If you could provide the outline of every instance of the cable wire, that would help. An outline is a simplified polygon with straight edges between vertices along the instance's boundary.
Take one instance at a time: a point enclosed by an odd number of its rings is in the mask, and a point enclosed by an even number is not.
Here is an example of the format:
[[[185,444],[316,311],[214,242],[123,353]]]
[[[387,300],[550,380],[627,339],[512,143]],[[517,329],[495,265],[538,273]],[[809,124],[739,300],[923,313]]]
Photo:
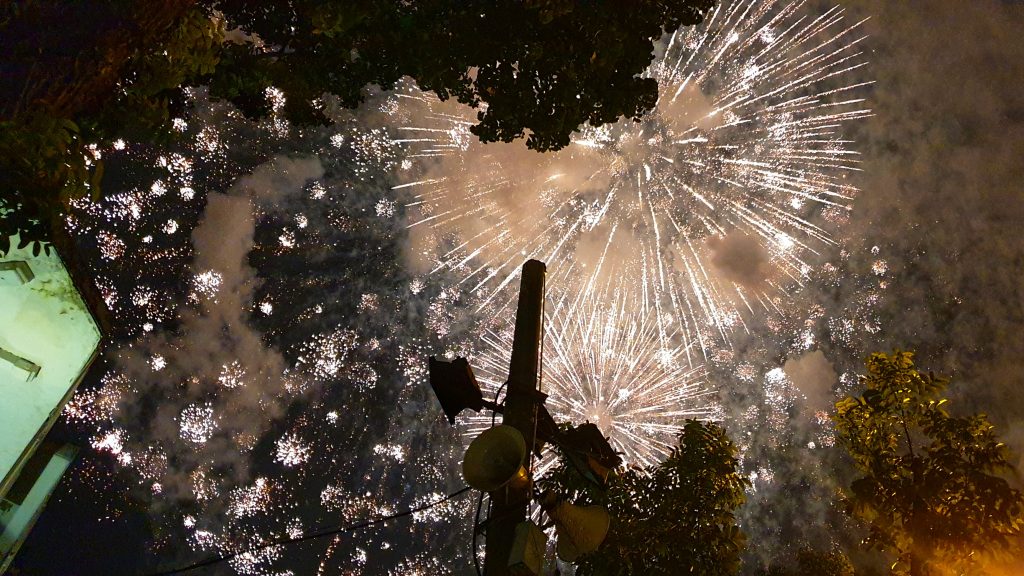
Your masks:
[[[154,573],[149,576],[166,576],[183,573],[229,560],[241,555],[259,551],[270,547],[296,543],[368,527],[383,522],[405,516],[431,508],[456,497],[472,489],[467,486],[436,501],[425,505],[388,516],[370,520],[347,526],[328,528],[296,538],[284,538],[265,543],[250,549],[210,558],[196,563],[166,571]]]
[[[481,492],[479,496],[474,520],[472,540],[472,549],[471,551],[477,576],[482,576],[482,572],[480,568],[477,550],[479,520],[482,507],[484,492]],[[496,391],[494,397],[493,404],[497,406],[500,395],[502,391],[508,383],[507,379]],[[497,413],[496,411],[492,409],[491,422],[491,427],[494,427]],[[490,499],[488,502],[488,517],[490,514]]]
[[[537,391],[543,392],[543,358],[545,335],[546,333],[544,324],[545,318],[544,312],[546,298],[541,298],[541,318],[539,350],[537,373]],[[541,403],[535,400],[533,408],[533,438],[534,446],[528,447],[529,453],[528,473],[532,481],[535,447],[537,442],[538,416]]]
[[[482,491],[478,498],[477,506],[474,520],[472,542],[472,550],[471,552],[477,576],[482,576],[482,572],[479,564],[479,560],[477,551],[478,531],[480,514],[481,513],[484,494]]]

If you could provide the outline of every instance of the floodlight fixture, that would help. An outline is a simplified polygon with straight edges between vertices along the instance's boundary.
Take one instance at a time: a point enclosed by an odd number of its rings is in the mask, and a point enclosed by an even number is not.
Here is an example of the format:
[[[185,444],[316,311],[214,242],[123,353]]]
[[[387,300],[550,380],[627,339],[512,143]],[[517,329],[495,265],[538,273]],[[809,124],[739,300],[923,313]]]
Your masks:
[[[481,390],[467,360],[461,357],[451,361],[444,360],[431,356],[429,360],[429,378],[430,384],[441,405],[444,412],[450,423],[454,425],[456,415],[467,408],[479,411],[483,409],[485,404]]]

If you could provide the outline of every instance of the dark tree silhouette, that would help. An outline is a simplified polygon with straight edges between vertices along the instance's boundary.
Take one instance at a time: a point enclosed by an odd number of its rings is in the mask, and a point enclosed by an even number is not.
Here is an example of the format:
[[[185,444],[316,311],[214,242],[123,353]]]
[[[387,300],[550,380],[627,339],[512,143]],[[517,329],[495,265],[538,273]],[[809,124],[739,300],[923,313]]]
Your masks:
[[[388,88],[405,75],[413,78],[421,88],[477,108],[479,123],[470,130],[485,142],[527,138],[527,146],[540,152],[566,147],[573,131],[588,121],[592,126],[640,116],[656,105],[657,81],[640,76],[653,58],[653,42],[667,31],[701,22],[714,0],[416,0],[159,0],[154,2],[17,0],[0,5],[0,124],[0,174],[12,184],[14,198],[0,205],[0,238],[19,231],[23,240],[46,240],[50,224],[65,213],[71,200],[98,194],[103,166],[86,147],[121,137],[149,140],[166,134],[173,111],[182,104],[182,86],[209,85],[212,96],[229,99],[251,118],[270,113],[266,89],[272,86],[285,93],[284,115],[295,124],[328,122],[317,102],[326,94],[334,94],[343,106],[354,108],[362,102],[367,84]],[[227,27],[235,41],[220,42]]]
[[[672,575],[723,576],[737,573],[745,538],[735,523],[734,511],[743,503],[748,482],[737,470],[736,448],[722,428],[713,423],[688,420],[678,437],[678,442],[664,463],[649,469],[631,468],[613,471],[604,490],[586,481],[573,466],[562,460],[539,485],[578,505],[600,504],[606,507],[612,518],[609,535],[599,549],[577,559],[577,576]]]
[[[124,0],[94,0],[75,2],[52,0],[21,0],[0,4],[0,176],[5,188],[0,195],[0,253],[7,251],[8,236],[18,233],[22,243],[35,242],[34,250],[58,236],[71,200],[100,196],[104,162],[92,145],[102,146],[118,138],[146,141],[165,141],[171,136],[171,120],[184,106],[183,85],[213,73],[222,42],[222,28],[191,0],[158,0],[143,2]]]
[[[818,551],[811,548],[803,548],[796,554],[795,565],[791,566],[772,565],[769,569],[759,573],[759,576],[854,576],[856,572],[854,566],[846,555],[840,549],[833,549],[827,552]]]
[[[324,120],[311,103],[325,92],[337,95],[345,106],[356,107],[363,99],[363,88],[370,83],[390,88],[401,76],[411,76],[421,88],[477,108],[480,123],[471,129],[482,141],[510,141],[527,135],[527,147],[541,151],[566,147],[571,133],[586,121],[595,126],[624,117],[637,119],[655,105],[659,88],[655,80],[640,77],[653,58],[653,42],[665,32],[701,22],[714,0],[633,0],[467,0],[456,2],[448,0],[300,0],[289,2],[267,2],[263,0],[224,0],[214,3],[230,28],[237,27],[259,41],[231,45],[212,80],[213,94],[229,98],[249,114],[266,113],[268,105],[262,91],[271,84],[287,94],[286,115],[297,123]]]
[[[986,553],[1005,549],[1022,530],[1022,495],[997,474],[1012,470],[1006,447],[999,441],[985,414],[956,417],[946,411],[947,400],[941,397],[948,380],[915,369],[912,353],[897,351],[893,354],[873,353],[867,360],[867,374],[861,377],[865,390],[861,395],[848,397],[836,404],[835,423],[839,441],[849,453],[862,476],[853,481],[848,499],[849,512],[869,525],[868,544],[897,555],[896,571],[917,576],[934,574],[934,563],[960,564],[967,573],[978,573],[969,564]]]

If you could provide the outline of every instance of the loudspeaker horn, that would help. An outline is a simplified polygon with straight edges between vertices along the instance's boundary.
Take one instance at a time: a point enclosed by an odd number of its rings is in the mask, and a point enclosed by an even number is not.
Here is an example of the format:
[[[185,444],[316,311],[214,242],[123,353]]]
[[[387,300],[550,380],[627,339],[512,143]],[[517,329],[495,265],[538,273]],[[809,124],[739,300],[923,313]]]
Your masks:
[[[610,526],[610,516],[606,509],[600,505],[578,506],[565,502],[560,502],[554,508],[549,510],[548,515],[554,520],[558,543],[556,550],[559,558],[568,562],[575,561],[578,557],[597,550],[607,536]]]
[[[525,441],[521,433],[511,425],[497,425],[485,431],[472,441],[466,452],[463,463],[463,476],[470,486],[481,491],[494,492],[520,476],[524,481],[528,475],[522,464],[527,454]]]

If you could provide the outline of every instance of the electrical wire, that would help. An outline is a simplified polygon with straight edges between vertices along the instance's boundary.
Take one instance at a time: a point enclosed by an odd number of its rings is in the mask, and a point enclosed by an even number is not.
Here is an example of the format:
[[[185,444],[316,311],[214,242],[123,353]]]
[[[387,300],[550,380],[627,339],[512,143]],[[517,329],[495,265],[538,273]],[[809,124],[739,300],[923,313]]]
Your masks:
[[[472,549],[471,551],[477,576],[482,576],[482,572],[479,565],[479,560],[477,552],[478,532],[479,521],[483,500],[484,494],[482,491],[478,498],[476,513],[474,519],[472,542]],[[493,404],[497,407],[499,397],[508,382],[506,381],[499,386],[494,396]],[[494,428],[497,412],[492,409],[491,424]],[[488,503],[488,517],[490,514],[490,500]]]
[[[537,391],[543,392],[543,358],[545,334],[544,323],[545,318],[544,314],[545,302],[546,298],[541,298],[541,318],[539,350],[537,369]],[[530,478],[532,479],[535,448],[537,440],[538,418],[541,403],[534,400],[533,427],[533,438],[534,446],[528,447],[529,454],[528,473]]]
[[[241,555],[259,551],[270,547],[291,544],[364,528],[394,519],[410,515],[431,508],[456,497],[472,489],[467,486],[436,501],[422,506],[391,515],[370,520],[347,526],[328,528],[296,538],[284,538],[265,543],[251,549],[214,557],[192,564],[170,570],[153,573],[149,576],[166,576],[188,572],[195,569],[209,566],[226,561]]]
[[[479,564],[479,560],[477,550],[478,530],[480,514],[482,507],[484,493],[482,491],[478,498],[476,513],[474,519],[472,542],[472,550],[471,552],[477,576],[482,576],[482,572]]]
[[[472,544],[472,555],[477,576],[482,576],[477,553],[477,549],[479,518],[483,501],[482,491],[478,500],[473,529]],[[543,391],[543,374],[542,370],[543,362],[544,332],[543,316],[544,304],[542,299],[541,308],[541,330],[539,363],[538,370],[538,390]],[[534,408],[533,420],[534,426],[533,435],[535,443],[537,433],[539,405],[535,401]],[[534,450],[529,448],[528,473],[532,478]],[[498,399],[502,391],[508,383],[507,379],[495,392],[493,404],[498,405]],[[491,427],[495,426],[496,412],[492,408]],[[490,517],[490,510],[491,502],[488,501],[488,517]]]

